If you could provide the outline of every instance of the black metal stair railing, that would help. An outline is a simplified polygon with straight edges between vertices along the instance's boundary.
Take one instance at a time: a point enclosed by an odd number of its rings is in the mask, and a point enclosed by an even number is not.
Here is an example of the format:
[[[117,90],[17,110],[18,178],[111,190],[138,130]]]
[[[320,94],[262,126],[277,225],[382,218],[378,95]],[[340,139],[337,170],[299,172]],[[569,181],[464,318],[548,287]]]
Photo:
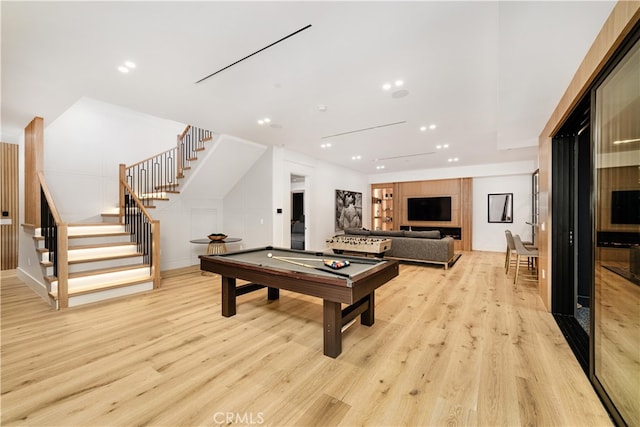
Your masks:
[[[124,220],[125,230],[131,235],[131,241],[136,243],[137,250],[143,257],[143,262],[151,267],[153,259],[152,244],[152,226],[151,221],[142,211],[137,204],[134,197],[131,194],[128,186],[125,186],[124,203]]]
[[[183,133],[178,136],[177,146],[153,157],[126,167],[125,179],[144,206],[151,206],[153,200],[162,199],[166,192],[176,191],[178,184],[178,178],[183,177],[183,171],[191,167],[191,162],[197,159],[197,153],[205,149],[205,143],[213,138],[213,132],[192,126],[188,126]]]
[[[196,160],[198,152],[204,150],[205,146],[205,142],[211,140],[213,136],[213,132],[203,129],[191,126],[188,126],[185,132],[179,137],[178,144],[178,150],[181,155],[181,161],[183,169],[191,167],[191,161]]]
[[[40,218],[40,223],[41,235],[44,239],[44,246],[48,251],[49,262],[53,263],[53,276],[58,276],[58,228],[51,208],[47,200],[44,190],[41,187]]]

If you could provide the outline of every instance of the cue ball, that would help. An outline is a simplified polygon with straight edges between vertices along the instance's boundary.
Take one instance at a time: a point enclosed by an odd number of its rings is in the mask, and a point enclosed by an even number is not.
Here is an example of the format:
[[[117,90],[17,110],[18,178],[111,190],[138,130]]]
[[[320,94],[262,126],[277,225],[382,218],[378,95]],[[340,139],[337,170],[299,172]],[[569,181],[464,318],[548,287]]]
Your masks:
[[[267,255],[267,257],[271,258],[272,256],[273,258],[273,254],[269,252]]]

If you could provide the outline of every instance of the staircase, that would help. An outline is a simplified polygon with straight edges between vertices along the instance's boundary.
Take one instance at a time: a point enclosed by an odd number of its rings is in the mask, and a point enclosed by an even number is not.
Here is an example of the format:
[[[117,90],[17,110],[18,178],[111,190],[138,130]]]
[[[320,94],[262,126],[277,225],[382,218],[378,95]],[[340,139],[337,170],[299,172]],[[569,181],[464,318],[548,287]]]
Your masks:
[[[136,242],[132,242],[130,233],[125,230],[125,226],[120,224],[98,223],[100,224],[68,224],[68,239],[67,264],[68,276],[67,283],[68,303],[69,307],[154,289],[150,265],[144,262],[144,254],[138,251]],[[54,264],[49,258],[50,251],[44,247],[45,240],[40,229],[36,229],[34,239],[41,258],[40,263],[43,269],[50,297],[57,308],[59,308],[58,279],[54,273]]]
[[[177,146],[151,158],[130,166],[120,165],[120,186],[119,207],[115,210],[102,213],[103,223],[93,224],[66,224],[61,220],[46,184],[42,172],[38,172],[41,190],[41,227],[35,229],[33,238],[38,252],[49,297],[56,309],[60,309],[152,290],[160,286],[160,232],[159,221],[153,220],[148,211],[156,201],[169,200],[170,194],[178,194],[179,180],[185,178],[185,171],[191,169],[191,163],[197,159],[197,154],[205,149],[205,143],[214,139],[212,132],[188,126],[179,136]]]

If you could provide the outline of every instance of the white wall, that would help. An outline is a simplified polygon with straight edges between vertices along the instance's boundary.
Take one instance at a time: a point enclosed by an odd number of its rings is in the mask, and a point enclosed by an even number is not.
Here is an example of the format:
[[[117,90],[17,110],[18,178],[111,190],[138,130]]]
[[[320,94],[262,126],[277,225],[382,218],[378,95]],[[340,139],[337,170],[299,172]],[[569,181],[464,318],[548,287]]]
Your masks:
[[[367,176],[357,172],[314,159],[296,152],[277,147],[274,156],[274,189],[274,208],[282,208],[282,214],[274,213],[274,244],[290,248],[291,192],[290,176],[293,174],[305,176],[305,202],[306,248],[310,250],[324,250],[326,246],[326,239],[336,234],[335,227],[335,190],[347,190],[363,193],[363,223],[366,227],[370,222],[370,186],[367,181]]]
[[[223,202],[224,216],[223,226],[220,231],[231,237],[239,237],[243,239],[239,244],[235,244],[228,249],[238,249],[265,246],[274,244],[272,239],[273,233],[272,213],[274,210],[272,201],[273,149],[270,148],[255,162],[251,168],[226,195]]]
[[[531,226],[525,222],[531,222],[532,202],[532,173],[523,174],[473,178],[473,219],[472,250],[504,252],[506,248],[505,230],[509,229],[514,234],[518,234],[525,241],[531,241]],[[513,223],[488,223],[488,195],[494,193],[513,193]]]
[[[100,212],[118,205],[118,168],[121,163],[130,164],[143,160],[175,146],[176,136],[182,132],[187,125],[172,121],[162,119],[110,104],[83,97],[44,129],[44,172],[50,189],[63,221],[68,222],[101,222]]]

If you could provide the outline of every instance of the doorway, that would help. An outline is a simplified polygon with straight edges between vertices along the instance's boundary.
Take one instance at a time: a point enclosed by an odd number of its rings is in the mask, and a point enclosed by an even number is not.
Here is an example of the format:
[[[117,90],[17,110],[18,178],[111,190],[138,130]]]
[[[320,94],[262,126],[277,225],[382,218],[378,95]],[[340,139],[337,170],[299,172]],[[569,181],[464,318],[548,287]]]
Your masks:
[[[553,139],[552,146],[552,242],[552,311],[559,326],[586,373],[589,368],[589,345],[592,272],[591,268],[592,250],[592,234],[590,210],[591,172],[590,99],[586,97]]]
[[[291,231],[290,244],[292,249],[299,249],[304,250],[306,247],[306,242],[305,235],[306,231],[305,202],[305,177],[303,176],[291,174],[291,216],[290,220],[291,224]]]

